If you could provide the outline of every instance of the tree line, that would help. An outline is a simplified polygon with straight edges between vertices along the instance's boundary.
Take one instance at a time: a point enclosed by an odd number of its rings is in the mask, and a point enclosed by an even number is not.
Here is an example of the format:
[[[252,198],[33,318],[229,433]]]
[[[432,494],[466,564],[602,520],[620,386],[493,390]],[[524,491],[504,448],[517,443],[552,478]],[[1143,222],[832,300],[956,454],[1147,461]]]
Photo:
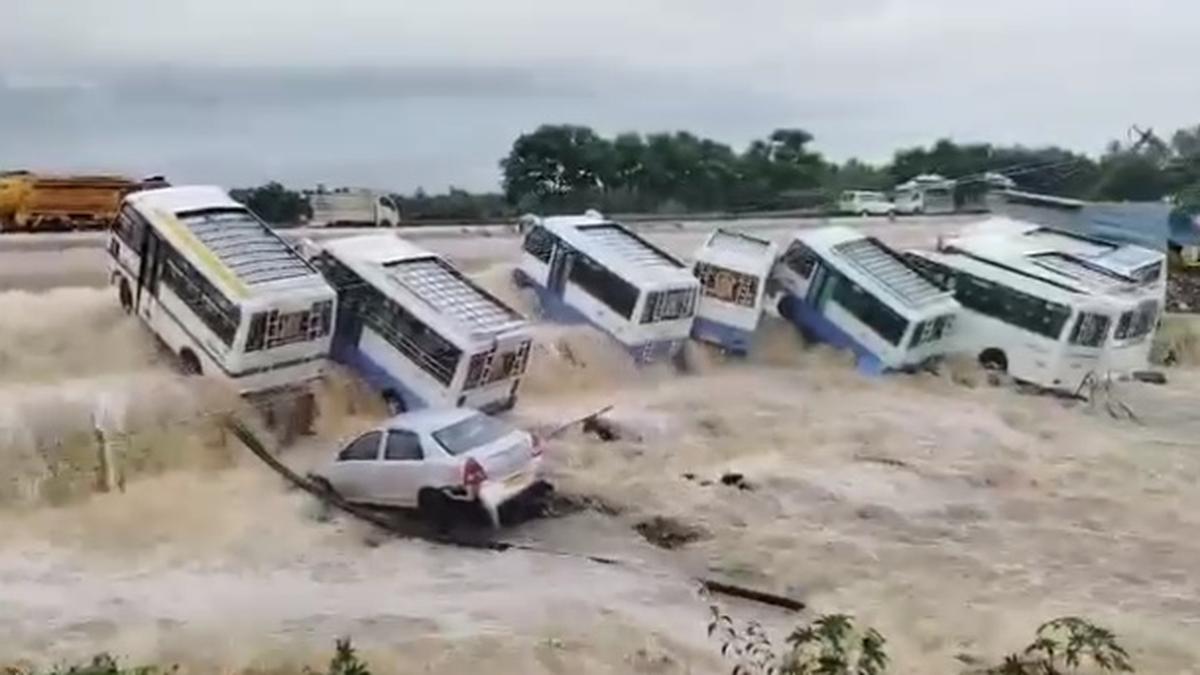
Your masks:
[[[545,125],[516,138],[509,153],[499,161],[503,193],[474,193],[452,187],[444,193],[393,194],[406,222],[507,219],[526,212],[552,213],[577,212],[590,208],[615,213],[743,212],[831,208],[840,192],[849,189],[888,190],[918,175],[931,173],[958,179],[957,198],[965,202],[986,188],[988,178],[1002,173],[1026,191],[1099,201],[1154,201],[1172,198],[1186,214],[1200,214],[1200,125],[1179,130],[1165,140],[1148,131],[1125,143],[1113,141],[1098,159],[1060,147],[1032,147],[939,140],[931,145],[897,150],[889,162],[874,164],[852,159],[840,163],[828,160],[813,148],[814,136],[802,128],[777,129],[739,151],[726,144],[685,131],[645,134],[626,132],[607,139],[586,125]],[[275,182],[262,186],[233,190],[233,195],[272,223],[295,224],[312,215],[304,196]]]

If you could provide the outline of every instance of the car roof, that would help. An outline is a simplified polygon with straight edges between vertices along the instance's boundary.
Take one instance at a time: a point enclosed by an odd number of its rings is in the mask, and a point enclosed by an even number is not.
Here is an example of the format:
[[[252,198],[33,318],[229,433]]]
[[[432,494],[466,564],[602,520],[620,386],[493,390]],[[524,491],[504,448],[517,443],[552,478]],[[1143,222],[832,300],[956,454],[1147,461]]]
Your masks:
[[[482,413],[473,408],[431,408],[410,412],[402,413],[389,419],[380,426],[380,430],[401,429],[424,433],[431,433],[468,418]]]

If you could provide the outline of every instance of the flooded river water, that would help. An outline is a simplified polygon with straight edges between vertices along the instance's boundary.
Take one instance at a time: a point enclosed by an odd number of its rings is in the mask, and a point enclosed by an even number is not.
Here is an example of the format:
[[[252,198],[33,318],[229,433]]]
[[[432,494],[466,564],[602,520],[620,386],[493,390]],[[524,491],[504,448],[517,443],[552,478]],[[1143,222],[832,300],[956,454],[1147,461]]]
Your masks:
[[[993,387],[969,367],[948,368],[944,374],[864,378],[839,353],[804,346],[788,327],[769,320],[765,348],[747,363],[705,359],[696,373],[636,372],[595,333],[545,326],[515,418],[530,426],[551,424],[609,405],[624,438],[608,443],[572,430],[548,452],[549,471],[562,492],[606,507],[532,522],[502,535],[544,551],[484,552],[389,538],[343,517],[329,517],[307,496],[287,488],[220,431],[211,415],[240,405],[228,393],[182,381],[169,370],[142,328],[122,315],[110,289],[55,285],[51,290],[0,292],[0,635],[0,661],[60,662],[107,650],[137,662],[178,663],[191,672],[320,666],[338,636],[352,635],[377,672],[670,673],[723,671],[716,646],[705,639],[706,600],[697,595],[695,577],[719,577],[799,597],[815,612],[850,612],[886,635],[895,673],[958,672],[963,654],[993,661],[1027,643],[1040,621],[1067,614],[1087,616],[1116,630],[1142,672],[1187,672],[1200,662],[1200,498],[1199,372],[1176,368],[1165,388],[1125,382],[1116,389],[1142,423],[1112,419],[1102,408]],[[381,413],[345,376],[334,375],[322,393],[318,434],[283,456],[297,468],[320,461],[337,440]],[[528,302],[508,286],[504,251],[456,242],[477,278],[520,305]],[[97,494],[96,425],[123,435],[122,490]],[[657,515],[694,527],[700,539],[670,552],[646,544],[632,526]],[[783,630],[796,618],[746,603],[726,602],[731,614]],[[612,566],[554,552],[602,554],[626,563]],[[742,473],[742,487],[721,484],[721,475]],[[665,243],[688,251],[685,233]]]

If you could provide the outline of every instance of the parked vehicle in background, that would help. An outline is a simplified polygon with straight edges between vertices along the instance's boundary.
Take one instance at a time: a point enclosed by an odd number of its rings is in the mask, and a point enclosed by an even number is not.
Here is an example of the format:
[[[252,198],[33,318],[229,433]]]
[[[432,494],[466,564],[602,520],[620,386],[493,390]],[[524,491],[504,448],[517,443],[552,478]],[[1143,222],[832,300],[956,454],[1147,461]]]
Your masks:
[[[124,196],[136,190],[167,186],[162,178],[150,178],[140,181],[118,176],[66,176],[40,175],[27,172],[0,173],[0,232],[21,231],[25,232],[107,228],[112,222]]]
[[[838,201],[838,209],[840,213],[863,216],[890,216],[895,214],[896,207],[885,193],[876,191],[851,190],[842,192]]]
[[[914,268],[905,258],[874,238],[867,237],[849,228],[838,226],[799,231],[776,265],[773,277],[782,292],[777,304],[779,314],[796,325],[808,339],[852,350],[860,369],[872,373],[914,367],[946,353],[960,307],[949,291]]]
[[[740,233],[717,229],[708,236],[696,255],[693,272],[700,282],[701,293],[692,330],[692,338],[715,345],[734,353],[745,354],[752,349],[757,328],[762,314],[766,290],[777,255],[777,246],[771,241]]]
[[[365,189],[340,188],[331,190],[320,187],[316,190],[304,193],[313,212],[308,225],[315,227],[394,227],[400,224],[400,209],[393,199],[386,193]]]
[[[910,259],[930,275],[952,286],[964,310],[954,349],[970,355],[988,367],[1006,371],[1018,379],[1043,387],[1075,393],[1088,377],[1124,376],[1147,368],[1151,344],[1165,298],[1165,254],[1130,244],[1117,244],[1005,218],[994,218],[965,230],[961,236],[944,240],[936,251],[909,251]]]
[[[442,406],[470,406],[492,411],[512,408],[529,359],[532,342],[531,327],[522,315],[463,275],[442,258],[390,233],[331,239],[315,247],[314,263],[338,291],[339,304],[332,350],[333,359],[349,366],[380,392],[395,412]]]
[[[544,315],[564,323],[590,323],[614,338],[641,364],[674,357],[685,345],[694,321],[700,284],[686,265],[618,223],[610,221],[597,212],[591,211],[581,216],[557,216],[538,219],[525,234],[520,265],[513,273],[516,285],[531,288],[537,293]]]
[[[948,214],[956,211],[954,192],[956,187],[956,181],[934,174],[922,174],[896,187],[894,193],[894,205],[896,213],[909,215],[922,214]]]
[[[476,504],[485,510],[494,526],[501,523],[501,509],[519,499],[539,499],[552,489],[539,476],[543,448],[540,442],[528,433],[470,408],[439,408],[401,414],[364,433],[345,446],[330,464],[317,472],[319,482],[348,501],[368,505],[419,509],[422,515],[443,529],[451,523],[456,505]]]
[[[137,315],[176,357],[184,373],[223,378],[244,395],[270,398],[269,402],[312,404],[308,385],[322,374],[329,352],[336,295],[318,271],[255,215],[218,187],[194,186],[148,190],[127,196],[114,222],[108,247],[111,281],[126,312]]]

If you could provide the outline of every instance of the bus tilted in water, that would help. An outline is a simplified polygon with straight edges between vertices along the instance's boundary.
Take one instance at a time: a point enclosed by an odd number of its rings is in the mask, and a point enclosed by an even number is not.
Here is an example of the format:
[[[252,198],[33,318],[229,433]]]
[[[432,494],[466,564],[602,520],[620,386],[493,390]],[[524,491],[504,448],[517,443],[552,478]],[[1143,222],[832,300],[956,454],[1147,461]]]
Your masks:
[[[616,339],[641,364],[674,357],[688,340],[696,310],[700,284],[686,265],[618,223],[608,221],[594,211],[581,216],[561,216],[530,219],[519,266],[514,272],[514,281],[520,287],[532,287],[538,295],[544,315],[564,323],[590,323]]]
[[[256,216],[218,187],[197,186],[156,189],[128,195],[120,207],[108,246],[111,281],[117,288],[122,307],[138,316],[176,356],[183,372],[227,378],[242,395],[261,395],[287,389],[302,388],[321,375],[329,352],[336,293],[313,266]]]
[[[776,305],[780,315],[795,324],[809,339],[853,351],[860,369],[872,373],[916,367],[947,352],[948,339],[953,332],[960,307],[949,291],[918,271],[905,258],[877,240],[845,227],[833,226],[798,232],[776,265],[773,277],[782,294]]]
[[[1148,356],[1165,294],[1165,254],[1129,244],[1117,244],[1005,218],[996,218],[966,229],[961,236],[942,241],[936,251],[909,251],[909,257],[929,274],[951,285],[964,309],[954,348],[977,359],[987,367],[1005,371],[1020,380],[1046,388],[1076,393],[1088,377],[1123,376],[1148,367]]]
[[[332,353],[335,360],[352,368],[382,395],[394,412],[440,406],[469,406],[493,413],[513,407],[530,355],[532,337],[529,323],[520,314],[463,275],[441,257],[388,233],[327,240],[320,244],[313,260],[337,290],[339,302]]]
[[[734,353],[745,354],[751,350],[762,313],[767,285],[778,254],[777,246],[774,242],[745,234],[718,229],[708,236],[696,255],[693,272],[701,284],[701,294],[692,331],[692,337],[700,341],[714,344]]]

